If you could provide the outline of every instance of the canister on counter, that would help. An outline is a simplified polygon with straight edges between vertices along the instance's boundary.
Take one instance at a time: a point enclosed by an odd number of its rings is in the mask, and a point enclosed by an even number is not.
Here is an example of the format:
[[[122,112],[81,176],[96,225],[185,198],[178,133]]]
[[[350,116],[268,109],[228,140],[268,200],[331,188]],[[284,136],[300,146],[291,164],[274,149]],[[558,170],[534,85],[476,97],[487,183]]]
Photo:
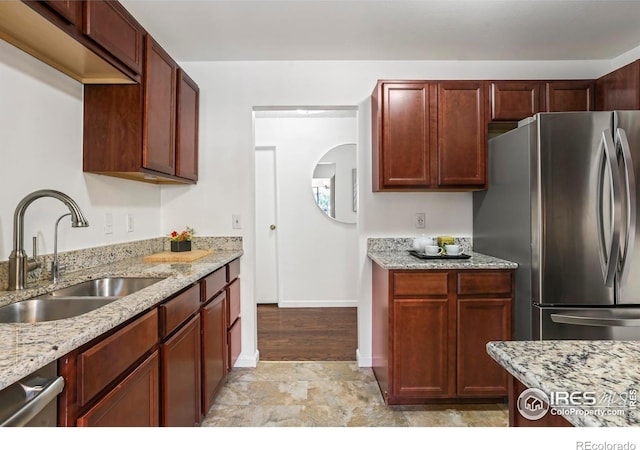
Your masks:
[[[454,244],[454,237],[450,236],[438,236],[437,238],[438,246],[440,247],[444,247],[445,244]]]

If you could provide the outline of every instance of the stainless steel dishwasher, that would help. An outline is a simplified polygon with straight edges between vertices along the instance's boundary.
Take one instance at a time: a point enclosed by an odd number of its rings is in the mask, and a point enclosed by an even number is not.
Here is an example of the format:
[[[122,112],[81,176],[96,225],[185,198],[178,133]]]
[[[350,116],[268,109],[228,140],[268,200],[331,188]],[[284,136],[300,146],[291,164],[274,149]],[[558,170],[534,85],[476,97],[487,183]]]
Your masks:
[[[0,391],[0,426],[6,427],[11,426],[53,427],[57,426],[57,397],[64,388],[64,379],[57,375],[57,363],[55,361],[49,364]]]

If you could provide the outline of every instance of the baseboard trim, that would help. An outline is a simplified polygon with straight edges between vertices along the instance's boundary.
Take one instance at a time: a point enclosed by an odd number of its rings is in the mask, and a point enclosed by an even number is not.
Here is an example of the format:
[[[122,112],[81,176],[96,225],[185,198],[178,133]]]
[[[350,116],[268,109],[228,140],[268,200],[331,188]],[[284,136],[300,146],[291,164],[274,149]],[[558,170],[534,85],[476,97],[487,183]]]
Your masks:
[[[259,352],[257,349],[254,355],[245,355],[241,353],[235,363],[234,367],[251,367],[255,368],[259,360]]]
[[[356,360],[358,364],[359,367],[372,367],[372,357],[370,356],[366,357],[361,354],[359,350],[360,349],[356,349]]]
[[[280,301],[278,304],[279,307],[284,308],[296,308],[315,307],[313,308],[322,307],[357,307],[358,301],[356,300],[323,300],[305,301],[303,300],[297,301]]]

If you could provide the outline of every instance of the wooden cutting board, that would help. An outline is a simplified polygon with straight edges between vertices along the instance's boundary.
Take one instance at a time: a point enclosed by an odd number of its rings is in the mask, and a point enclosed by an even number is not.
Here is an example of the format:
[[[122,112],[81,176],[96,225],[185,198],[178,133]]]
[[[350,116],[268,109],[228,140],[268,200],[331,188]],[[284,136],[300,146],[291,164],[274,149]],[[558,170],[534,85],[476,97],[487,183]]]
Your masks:
[[[142,257],[144,262],[190,262],[212,254],[214,250],[210,249],[203,250],[201,249],[196,249],[186,252],[176,252],[166,251]]]

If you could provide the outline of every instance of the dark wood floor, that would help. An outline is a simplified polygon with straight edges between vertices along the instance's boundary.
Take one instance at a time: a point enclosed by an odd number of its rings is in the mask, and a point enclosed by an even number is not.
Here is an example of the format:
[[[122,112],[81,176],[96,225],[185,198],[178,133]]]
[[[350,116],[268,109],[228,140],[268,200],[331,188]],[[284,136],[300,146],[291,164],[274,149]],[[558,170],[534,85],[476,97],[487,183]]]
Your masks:
[[[262,361],[354,361],[357,344],[357,309],[344,307],[338,308],[278,308],[277,305],[264,304],[257,307],[258,350]]]

